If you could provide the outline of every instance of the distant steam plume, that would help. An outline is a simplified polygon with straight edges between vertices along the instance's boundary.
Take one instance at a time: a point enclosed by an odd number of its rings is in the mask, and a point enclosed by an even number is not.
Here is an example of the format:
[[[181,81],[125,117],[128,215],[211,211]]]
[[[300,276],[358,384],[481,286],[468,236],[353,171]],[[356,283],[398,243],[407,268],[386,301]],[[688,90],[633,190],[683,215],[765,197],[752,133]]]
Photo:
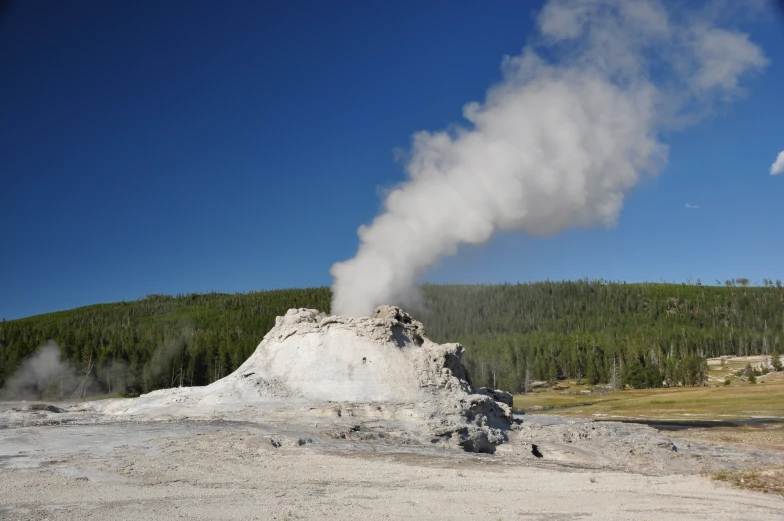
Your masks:
[[[80,385],[86,385],[84,394],[89,395],[97,388],[95,380],[78,370],[68,362],[61,359],[61,352],[58,346],[53,342],[48,342],[21,363],[15,372],[0,391],[0,400],[35,400],[46,399],[51,400],[69,398]]]
[[[762,68],[768,63],[762,52],[744,33],[718,27],[716,8],[686,13],[666,10],[674,4],[651,0],[549,0],[539,15],[535,43],[525,47],[520,55],[503,59],[503,80],[489,89],[484,101],[468,103],[462,111],[470,126],[449,131],[415,133],[407,167],[407,180],[386,197],[382,211],[369,226],[359,227],[360,246],[355,258],[333,265],[333,313],[352,316],[369,315],[378,304],[408,304],[416,297],[416,284],[441,257],[455,254],[460,244],[482,244],[499,231],[520,230],[536,235],[551,235],[570,227],[613,226],[616,222],[626,197],[645,174],[656,175],[666,163],[667,147],[659,138],[660,131],[678,129],[708,114],[716,102],[727,101],[740,93],[739,80],[745,74]]]

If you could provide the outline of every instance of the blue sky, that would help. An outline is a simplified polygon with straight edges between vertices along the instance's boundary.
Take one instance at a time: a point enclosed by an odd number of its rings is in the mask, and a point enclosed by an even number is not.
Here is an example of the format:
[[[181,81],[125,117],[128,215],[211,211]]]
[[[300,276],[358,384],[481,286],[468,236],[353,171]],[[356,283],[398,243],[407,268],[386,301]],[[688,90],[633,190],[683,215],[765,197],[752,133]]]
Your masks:
[[[499,79],[502,56],[518,54],[532,36],[535,2],[494,2],[480,10],[475,2],[432,3],[284,2],[192,2],[186,10],[180,2],[39,2],[14,2],[0,23],[0,223],[0,316],[10,319],[95,303],[134,299],[150,293],[229,292],[331,284],[330,265],[355,255],[357,225],[370,222],[379,210],[384,190],[404,180],[403,165],[395,159],[395,149],[408,149],[413,131],[442,129],[460,120],[464,103],[483,99],[486,89]],[[741,23],[771,62],[766,69],[743,82],[747,95],[696,125],[662,137],[670,148],[668,165],[658,177],[645,180],[629,197],[615,229],[569,230],[553,238],[532,238],[518,232],[504,234],[482,246],[465,247],[430,272],[428,281],[464,283],[599,278],[633,281],[680,281],[701,278],[704,283],[736,277],[783,279],[784,176],[769,176],[769,167],[783,147],[784,23],[768,13]]]

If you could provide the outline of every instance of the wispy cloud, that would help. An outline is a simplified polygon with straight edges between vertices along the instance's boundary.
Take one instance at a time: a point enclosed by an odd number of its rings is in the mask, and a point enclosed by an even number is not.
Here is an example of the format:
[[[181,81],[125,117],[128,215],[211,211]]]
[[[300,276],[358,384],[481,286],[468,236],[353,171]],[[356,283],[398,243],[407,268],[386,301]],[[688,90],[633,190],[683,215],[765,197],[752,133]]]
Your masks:
[[[776,161],[771,165],[770,172],[771,175],[777,175],[784,174],[784,150],[778,154]]]
[[[685,206],[686,209],[701,209],[701,206],[697,205],[689,204],[691,203],[686,203]]]

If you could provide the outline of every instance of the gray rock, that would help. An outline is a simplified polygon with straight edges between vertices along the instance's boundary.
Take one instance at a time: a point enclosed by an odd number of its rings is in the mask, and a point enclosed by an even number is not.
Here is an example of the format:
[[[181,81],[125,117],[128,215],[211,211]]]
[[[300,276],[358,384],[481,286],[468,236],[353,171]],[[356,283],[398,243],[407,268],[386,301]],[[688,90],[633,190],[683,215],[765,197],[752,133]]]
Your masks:
[[[46,411],[54,413],[62,413],[63,410],[53,405],[40,403],[36,403],[32,404],[28,404],[23,406],[21,410],[26,412],[29,411]]]
[[[480,388],[476,389],[476,393],[488,396],[494,400],[503,403],[507,405],[511,408],[513,405],[513,395],[508,392],[489,388],[485,387]]]

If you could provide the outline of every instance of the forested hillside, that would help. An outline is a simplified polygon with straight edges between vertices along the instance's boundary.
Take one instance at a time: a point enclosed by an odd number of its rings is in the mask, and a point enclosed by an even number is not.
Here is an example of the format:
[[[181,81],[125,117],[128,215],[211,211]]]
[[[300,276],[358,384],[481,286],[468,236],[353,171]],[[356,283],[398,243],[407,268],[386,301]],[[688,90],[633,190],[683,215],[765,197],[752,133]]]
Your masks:
[[[519,391],[525,386],[526,367],[531,379],[583,378],[592,383],[624,383],[639,387],[666,385],[698,385],[704,380],[706,371],[705,358],[723,355],[773,354],[784,349],[784,290],[780,282],[765,281],[763,286],[750,287],[746,278],[712,287],[698,285],[605,283],[601,281],[549,282],[521,285],[475,286],[426,286],[424,290],[428,309],[425,323],[430,337],[440,341],[457,341],[467,346],[467,364],[476,383]]]
[[[424,309],[414,311],[433,340],[459,342],[466,346],[466,362],[474,383],[518,391],[524,390],[527,381],[578,377],[592,383],[626,383],[637,387],[667,385],[698,385],[704,380],[706,356],[780,353],[784,345],[784,288],[767,280],[763,287],[750,287],[744,278],[714,287],[696,285],[607,283],[602,281],[548,282],[529,284],[483,286],[429,285],[424,287]],[[50,339],[58,344],[65,358],[84,371],[92,360],[92,374],[108,392],[144,392],[174,385],[203,385],[228,374],[249,357],[276,317],[292,307],[311,307],[329,312],[330,293],[328,288],[311,288],[228,295],[215,293],[178,296],[151,295],[138,301],[98,305],[11,321],[0,324],[0,387],[24,359]]]

